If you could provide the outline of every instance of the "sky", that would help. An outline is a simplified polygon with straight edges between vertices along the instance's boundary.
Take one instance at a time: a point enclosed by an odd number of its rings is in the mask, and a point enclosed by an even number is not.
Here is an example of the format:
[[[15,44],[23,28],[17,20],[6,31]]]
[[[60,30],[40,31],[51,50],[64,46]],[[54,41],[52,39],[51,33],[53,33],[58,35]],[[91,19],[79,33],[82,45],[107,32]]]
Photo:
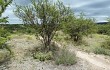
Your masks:
[[[74,12],[77,17],[81,12],[85,13],[86,17],[89,18],[95,18],[96,20],[96,22],[105,22],[107,17],[110,17],[110,0],[60,0],[65,4],[63,5],[68,6],[69,5]],[[21,20],[14,15],[13,11],[15,8],[13,3],[15,2],[16,3],[22,5],[26,5],[30,4],[30,0],[14,0],[14,1],[11,5],[7,7],[6,11],[4,12],[2,16],[7,16],[10,18],[8,19],[10,24],[15,24],[22,23]],[[55,1],[57,0],[53,0]]]

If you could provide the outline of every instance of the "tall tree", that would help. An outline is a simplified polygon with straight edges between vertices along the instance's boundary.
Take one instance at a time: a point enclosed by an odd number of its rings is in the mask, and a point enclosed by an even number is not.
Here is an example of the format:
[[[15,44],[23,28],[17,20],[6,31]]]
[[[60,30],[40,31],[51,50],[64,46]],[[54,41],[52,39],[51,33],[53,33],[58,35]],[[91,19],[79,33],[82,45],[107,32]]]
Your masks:
[[[12,3],[13,0],[0,0],[0,23],[4,22],[5,23],[9,22],[7,20],[8,17],[1,17],[3,12],[5,11],[8,5]]]
[[[50,49],[50,45],[53,38],[57,29],[62,22],[66,22],[66,18],[70,15],[72,15],[72,13],[69,7],[64,6],[62,2],[59,1],[54,3],[54,2],[51,1],[53,0],[37,0],[37,2],[34,0],[32,0],[31,3],[31,5],[27,6],[22,6],[16,5],[15,15],[21,19],[23,19],[21,20],[25,23],[23,24],[30,24],[35,27],[37,28],[38,36],[39,34],[41,38],[42,36],[42,41],[44,45],[45,48],[43,49]]]

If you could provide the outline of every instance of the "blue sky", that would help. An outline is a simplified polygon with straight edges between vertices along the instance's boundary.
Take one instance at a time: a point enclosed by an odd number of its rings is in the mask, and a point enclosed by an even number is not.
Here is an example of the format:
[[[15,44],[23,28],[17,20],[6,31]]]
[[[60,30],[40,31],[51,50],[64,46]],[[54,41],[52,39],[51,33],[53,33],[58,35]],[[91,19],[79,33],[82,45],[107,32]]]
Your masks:
[[[110,17],[110,0],[62,0],[65,5],[68,6],[69,5],[71,7],[77,17],[79,14],[79,13],[84,12],[85,13],[87,17],[94,18],[95,18],[97,22],[101,22],[106,21],[106,18],[109,17]],[[10,5],[9,8],[8,6],[5,12],[4,11],[3,16],[8,16],[9,18],[9,23],[14,24],[18,23],[22,23],[19,18],[16,17],[13,13],[13,9],[14,9],[16,8],[12,5],[14,4]],[[27,5],[31,2],[28,0],[16,0],[14,1],[18,4],[25,5]]]

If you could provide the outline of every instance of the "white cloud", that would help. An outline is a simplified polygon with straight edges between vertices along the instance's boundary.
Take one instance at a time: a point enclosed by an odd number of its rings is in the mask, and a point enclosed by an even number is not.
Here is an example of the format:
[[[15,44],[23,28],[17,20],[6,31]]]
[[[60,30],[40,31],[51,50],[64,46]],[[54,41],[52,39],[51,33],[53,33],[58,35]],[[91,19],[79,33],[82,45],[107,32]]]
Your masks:
[[[110,16],[110,12],[109,14],[110,10],[110,3],[109,5],[110,1],[110,0],[60,0],[63,1],[66,6],[68,6],[68,5],[72,8],[76,15],[77,15],[81,12],[83,11],[87,16],[88,17],[92,17],[93,19],[93,17],[97,19],[97,21],[107,21],[105,20],[106,18],[106,17]],[[9,18],[9,22],[12,23],[21,23],[21,21],[19,21],[19,19],[14,15],[13,10],[15,8],[12,4],[11,6],[9,6],[5,12],[4,11],[3,16],[8,16]],[[28,0],[15,0],[15,2],[18,4],[27,5],[31,2]],[[57,0],[53,0],[55,1]]]

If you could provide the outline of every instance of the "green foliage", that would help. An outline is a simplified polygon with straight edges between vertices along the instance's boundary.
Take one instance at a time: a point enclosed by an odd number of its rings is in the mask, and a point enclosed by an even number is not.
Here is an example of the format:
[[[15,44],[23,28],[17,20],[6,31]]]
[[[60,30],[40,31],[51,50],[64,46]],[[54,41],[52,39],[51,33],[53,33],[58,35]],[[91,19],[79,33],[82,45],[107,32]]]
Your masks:
[[[7,40],[8,35],[9,37],[9,32],[5,29],[3,28],[4,27],[0,28],[0,49],[7,48],[3,46],[6,42]]]
[[[35,29],[32,27],[28,25],[20,24],[1,24],[0,28],[1,26],[0,30],[2,34],[15,34],[19,33],[20,35],[20,33],[23,34],[35,34]],[[4,36],[5,36],[6,35],[4,35]]]
[[[7,40],[6,38],[0,37],[0,49],[1,49],[5,48],[3,46]]]
[[[7,30],[2,27],[1,29],[0,27],[0,37],[8,38],[6,37],[10,35],[10,34]]]
[[[102,47],[97,47],[93,50],[95,54],[100,54],[109,55],[110,57],[110,50],[106,49]]]
[[[76,18],[72,16],[68,19],[70,19],[68,23],[63,24],[64,32],[70,35],[72,39],[76,42],[80,41],[81,39],[82,41],[82,36],[90,34],[95,32],[96,28],[95,25],[94,20],[85,18],[84,15],[81,14],[79,18]]]
[[[12,50],[11,50],[9,45],[6,44],[6,43],[8,39],[3,37],[0,37],[0,49],[7,49],[8,52],[9,50],[10,54],[12,54]]]
[[[22,33],[31,34],[35,34],[36,30],[36,28],[35,30],[32,26],[26,25],[24,25],[24,29],[21,30]]]
[[[110,18],[107,18],[107,22],[108,20],[107,24],[101,24],[97,25],[98,29],[98,33],[97,31],[98,34],[110,35]]]
[[[97,33],[99,34],[110,35],[110,24],[100,24],[96,26],[98,27],[98,29]]]
[[[62,64],[65,65],[72,65],[76,63],[76,55],[73,53],[71,53],[65,49],[62,49],[60,53],[58,53],[55,57],[55,63],[58,65]]]
[[[1,27],[0,30],[0,49],[7,49],[10,53],[11,55],[12,52],[10,48],[6,43],[9,38],[8,37],[10,34],[7,29],[6,29],[3,27]]]
[[[110,51],[110,38],[109,38],[104,42],[102,43],[101,47],[107,49],[109,49]]]
[[[5,17],[1,18],[2,14],[6,9],[7,6],[12,3],[13,0],[0,0],[0,23],[4,22],[5,23],[9,22],[7,20],[8,17]]]
[[[7,18],[9,17],[5,17],[1,19],[0,18],[0,23],[3,22],[4,23],[8,23]]]
[[[34,54],[34,58],[40,60],[40,61],[44,61],[53,59],[53,57],[52,52],[37,52]]]
[[[109,43],[110,45],[110,39],[108,35],[94,34],[93,33],[91,38],[90,36],[84,38],[85,42],[89,45],[81,46],[78,47],[85,51],[90,53],[91,52],[97,54],[110,55],[110,51],[109,46],[110,48]]]
[[[72,11],[70,10],[71,9],[63,5],[63,3],[59,1],[55,3],[51,0],[39,0],[36,2],[35,0],[31,0],[31,5],[27,6],[22,6],[16,5],[15,15],[19,18],[23,20],[22,21],[25,23],[23,24],[28,24],[32,26],[34,27],[32,28],[35,28],[38,35],[39,36],[43,38],[41,39],[43,44],[44,44],[45,48],[45,49],[49,49],[50,47],[51,42],[57,30],[62,22],[68,22],[65,20],[69,17],[68,16],[72,15]]]

